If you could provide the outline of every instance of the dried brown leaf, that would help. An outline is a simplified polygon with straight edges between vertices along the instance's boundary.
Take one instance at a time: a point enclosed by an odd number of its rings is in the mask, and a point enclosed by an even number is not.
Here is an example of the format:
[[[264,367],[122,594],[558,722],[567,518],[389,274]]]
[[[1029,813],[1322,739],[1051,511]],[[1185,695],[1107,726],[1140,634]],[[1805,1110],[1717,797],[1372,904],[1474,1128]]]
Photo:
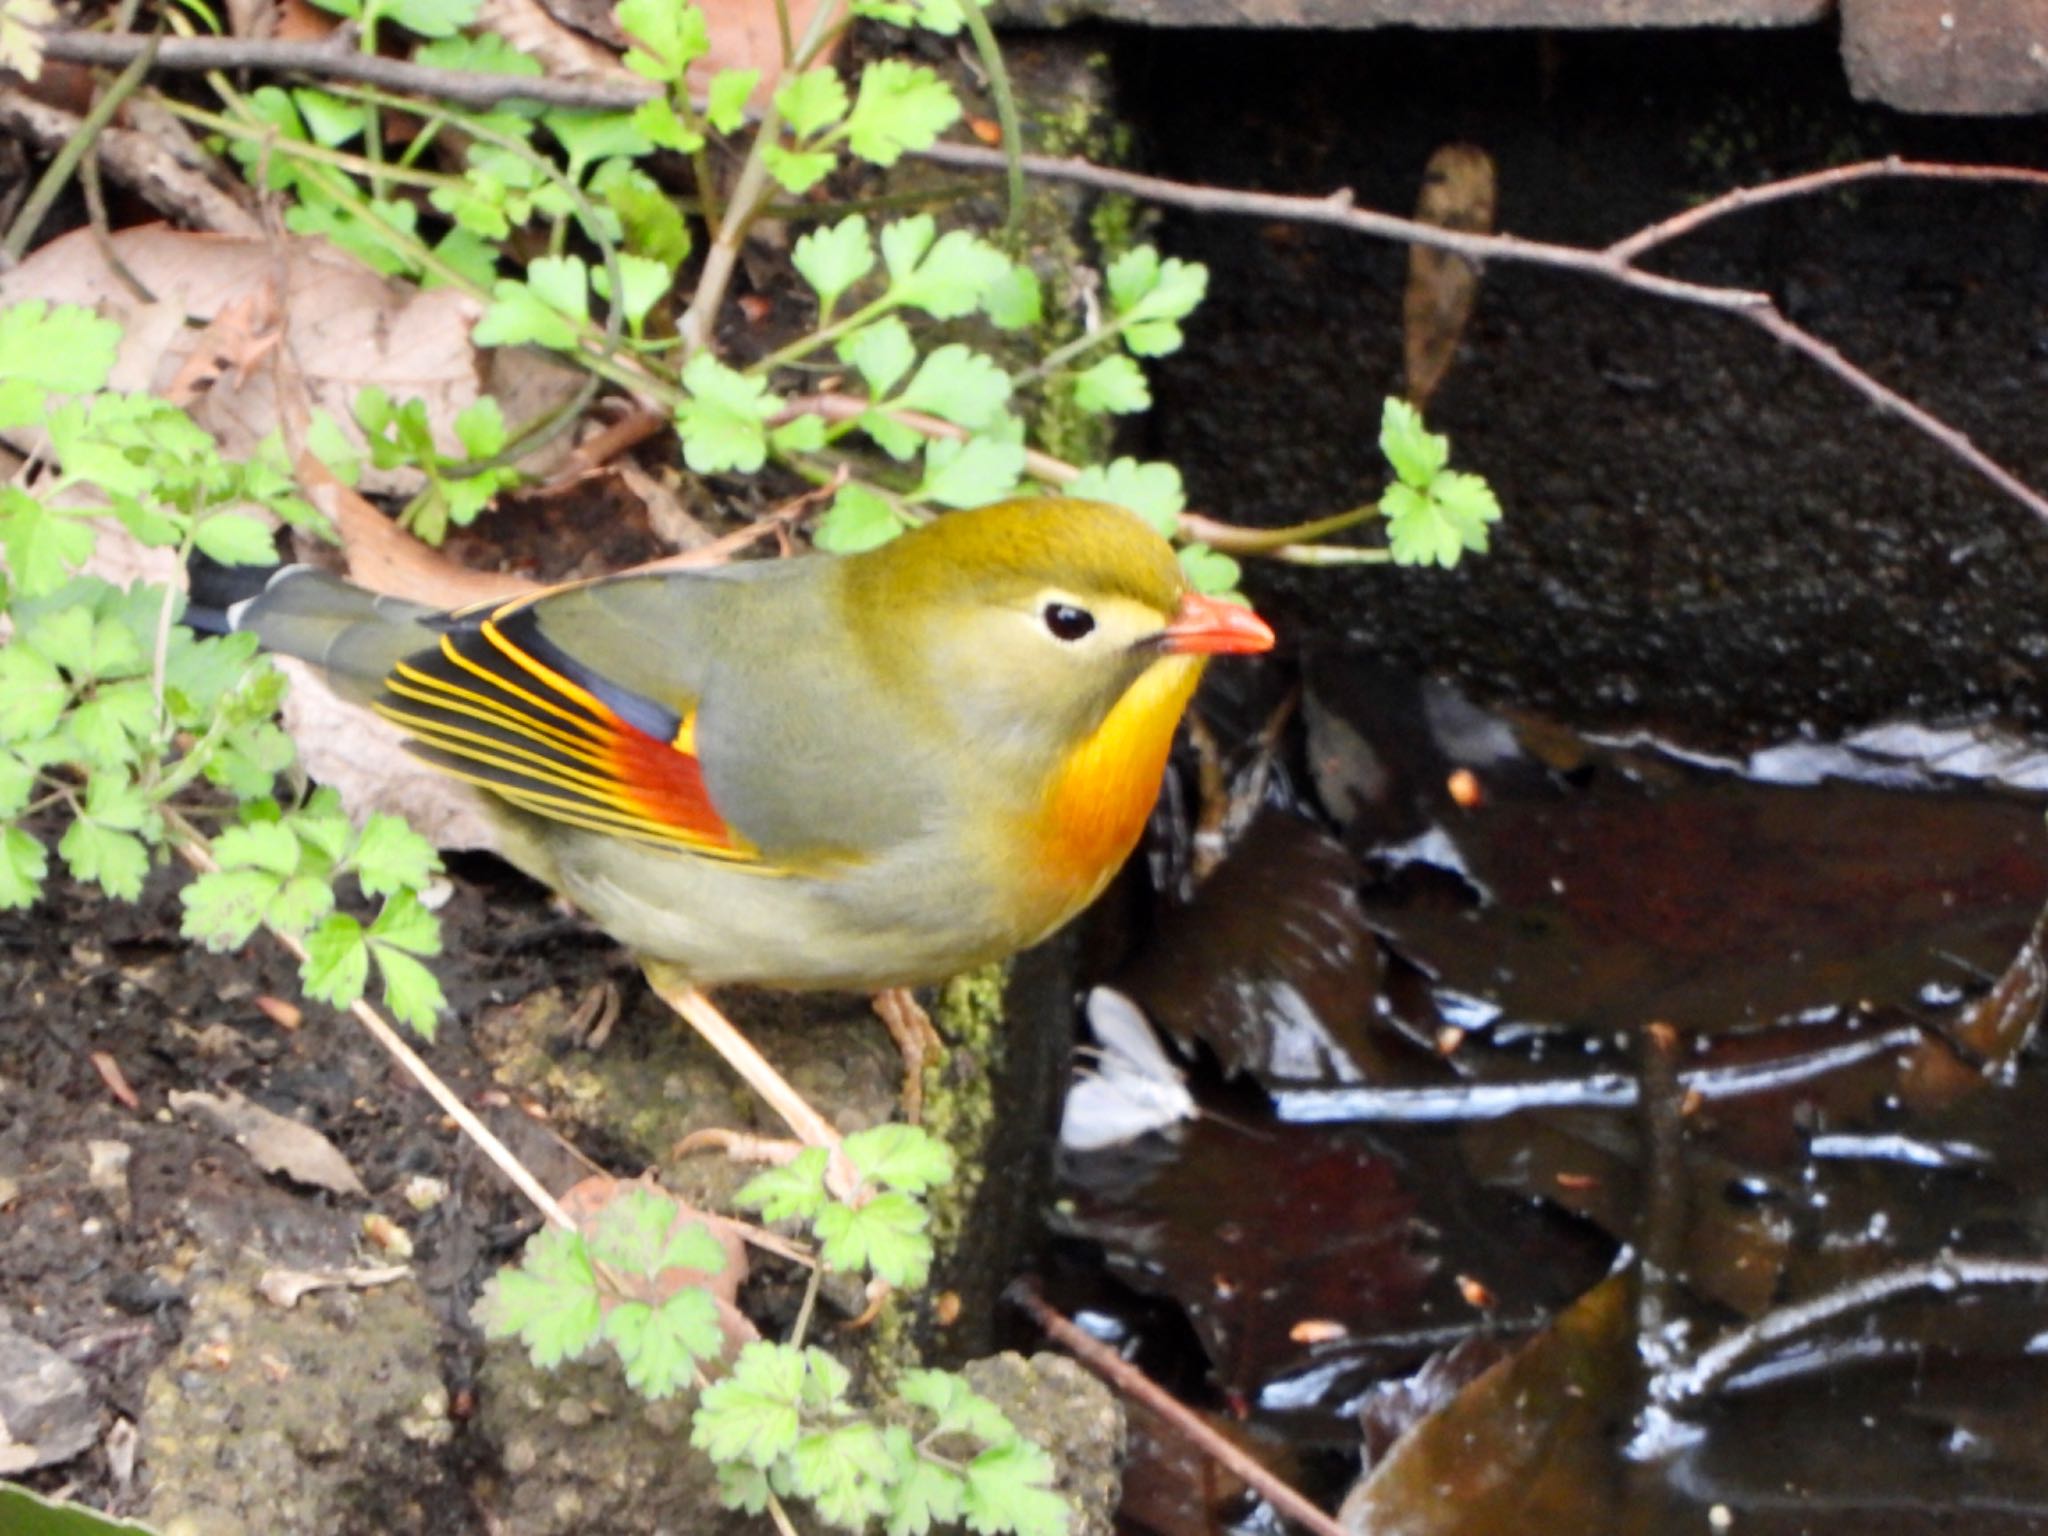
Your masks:
[[[264,1171],[281,1173],[295,1181],[351,1196],[366,1197],[366,1190],[349,1162],[324,1135],[308,1126],[267,1109],[230,1090],[222,1096],[200,1091],[170,1093],[167,1098],[172,1111],[203,1119],[249,1153]]]

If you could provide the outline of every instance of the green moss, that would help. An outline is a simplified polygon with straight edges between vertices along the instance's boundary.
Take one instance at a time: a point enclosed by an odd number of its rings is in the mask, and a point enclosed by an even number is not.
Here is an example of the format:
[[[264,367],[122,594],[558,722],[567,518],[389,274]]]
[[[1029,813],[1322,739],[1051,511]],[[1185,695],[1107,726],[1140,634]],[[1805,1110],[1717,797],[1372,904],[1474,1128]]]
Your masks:
[[[1004,1052],[1005,988],[1010,967],[999,962],[956,977],[943,985],[937,1002],[935,1023],[948,1042],[948,1060],[940,1070],[928,1071],[923,1125],[954,1152],[958,1169],[954,1182],[931,1197],[932,1234],[943,1253],[957,1238],[986,1173],[985,1148],[995,1117],[993,1085],[999,1076]],[[966,1070],[945,1070],[958,1064]]]

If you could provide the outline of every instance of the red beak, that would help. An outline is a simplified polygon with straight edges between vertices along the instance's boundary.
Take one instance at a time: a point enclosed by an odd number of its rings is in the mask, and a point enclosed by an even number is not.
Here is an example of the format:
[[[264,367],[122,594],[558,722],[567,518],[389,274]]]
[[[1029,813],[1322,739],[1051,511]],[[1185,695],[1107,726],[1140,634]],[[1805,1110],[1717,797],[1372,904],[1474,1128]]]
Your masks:
[[[1175,616],[1162,633],[1163,647],[1170,652],[1204,654],[1255,654],[1269,651],[1275,643],[1274,633],[1264,620],[1246,606],[1190,592],[1183,597]]]

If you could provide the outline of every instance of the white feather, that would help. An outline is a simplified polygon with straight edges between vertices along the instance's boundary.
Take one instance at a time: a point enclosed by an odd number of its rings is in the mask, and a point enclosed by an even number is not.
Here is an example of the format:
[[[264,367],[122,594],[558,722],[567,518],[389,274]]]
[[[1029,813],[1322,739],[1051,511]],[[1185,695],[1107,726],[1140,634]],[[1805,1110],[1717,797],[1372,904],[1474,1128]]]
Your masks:
[[[1085,1009],[1090,1029],[1099,1043],[1096,1065],[1077,1074],[1064,1105],[1060,1134],[1061,1145],[1075,1151],[1097,1150],[1126,1142],[1194,1117],[1196,1107],[1182,1075],[1143,1013],[1128,997],[1109,988],[1097,987],[1090,992]]]

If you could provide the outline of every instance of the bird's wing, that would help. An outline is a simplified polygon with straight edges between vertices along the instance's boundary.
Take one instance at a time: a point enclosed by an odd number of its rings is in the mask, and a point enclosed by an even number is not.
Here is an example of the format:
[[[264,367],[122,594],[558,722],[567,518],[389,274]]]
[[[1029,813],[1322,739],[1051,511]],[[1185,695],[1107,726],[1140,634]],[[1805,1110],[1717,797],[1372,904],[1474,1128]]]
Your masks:
[[[661,702],[619,685],[548,638],[533,607],[547,592],[467,609],[423,622],[439,632],[437,645],[401,659],[388,673],[373,707],[408,733],[416,750],[445,771],[479,785],[521,809],[565,824],[662,847],[765,868],[757,850],[724,820],[710,798],[695,748],[695,709]]]

